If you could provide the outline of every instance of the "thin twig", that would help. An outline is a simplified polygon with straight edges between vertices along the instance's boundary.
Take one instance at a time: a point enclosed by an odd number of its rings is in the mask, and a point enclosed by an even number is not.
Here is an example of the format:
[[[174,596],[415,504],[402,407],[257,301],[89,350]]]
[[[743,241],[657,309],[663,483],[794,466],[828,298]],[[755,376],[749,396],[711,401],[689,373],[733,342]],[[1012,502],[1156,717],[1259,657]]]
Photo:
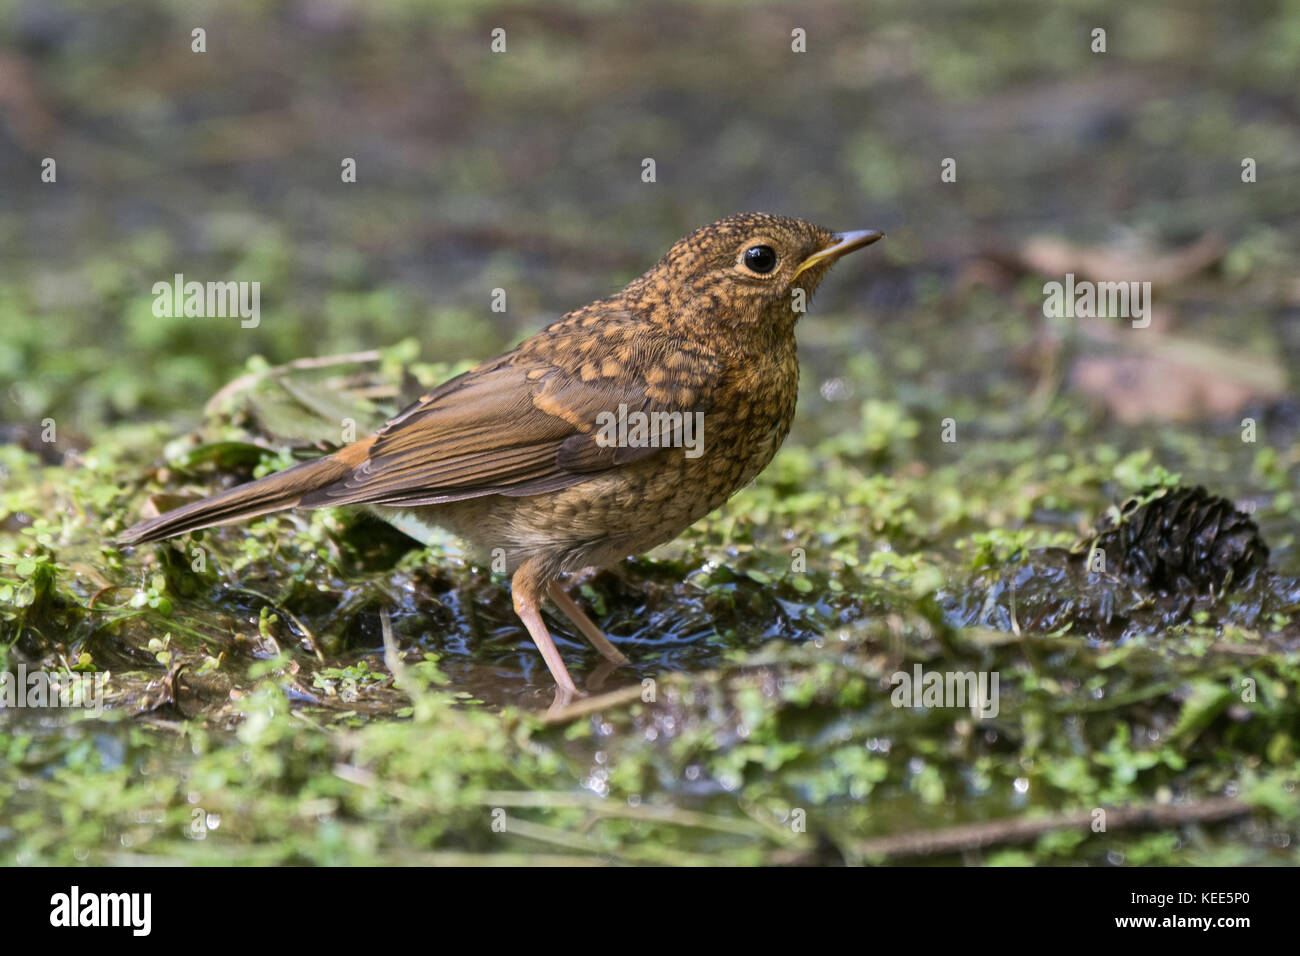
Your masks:
[[[384,648],[384,662],[392,677],[394,686],[405,693],[409,698],[413,695],[406,668],[396,641],[388,608],[380,607],[380,614],[381,630]]]
[[[1095,810],[1078,812],[1028,819],[1005,819],[932,830],[915,831],[871,839],[854,845],[853,849],[863,856],[890,859],[955,853],[1009,843],[1023,843],[1053,831],[1092,827]],[[1243,801],[1231,798],[1216,798],[1185,805],[1145,805],[1105,810],[1105,831],[1147,827],[1162,828],[1197,822],[1211,822],[1248,814],[1253,808]]]
[[[499,807],[544,809],[567,808],[581,808],[599,816],[622,818],[730,833],[757,838],[765,835],[767,830],[749,819],[740,820],[675,807],[646,804],[634,806],[586,794],[551,791],[485,791],[478,800],[486,806]]]
[[[328,367],[338,365],[378,361],[382,355],[377,349],[357,352],[331,356],[298,359],[284,364],[257,371],[247,373],[229,382],[210,398],[204,409],[205,415],[211,416],[216,414],[222,402],[230,396],[267,377],[277,375],[287,371]]]
[[[543,722],[548,724],[568,722],[591,713],[640,700],[643,690],[640,683],[597,696],[582,698],[562,708],[547,711],[541,715]]]

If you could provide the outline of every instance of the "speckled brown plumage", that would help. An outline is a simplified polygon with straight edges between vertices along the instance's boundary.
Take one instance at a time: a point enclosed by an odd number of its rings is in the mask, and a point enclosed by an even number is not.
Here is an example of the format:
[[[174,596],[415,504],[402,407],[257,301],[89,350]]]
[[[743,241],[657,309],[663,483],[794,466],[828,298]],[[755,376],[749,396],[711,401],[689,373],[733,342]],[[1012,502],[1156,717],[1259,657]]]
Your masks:
[[[517,611],[535,640],[564,695],[577,691],[540,618],[540,602],[547,593],[603,654],[621,662],[622,656],[555,584],[562,575],[588,566],[602,566],[668,541],[751,481],[770,461],[790,428],[799,380],[794,333],[799,297],[809,297],[836,258],[881,237],[874,231],[836,235],[805,220],[747,213],[707,225],[674,244],[656,265],[617,294],[571,312],[509,352],[435,388],[368,438],[321,458],[138,524],[123,535],[128,544],[294,507],[366,504],[395,508],[464,536],[484,556],[505,553]],[[610,443],[601,425],[620,413],[703,415],[698,458],[679,447]],[[676,417],[662,437],[679,445],[687,436]]]

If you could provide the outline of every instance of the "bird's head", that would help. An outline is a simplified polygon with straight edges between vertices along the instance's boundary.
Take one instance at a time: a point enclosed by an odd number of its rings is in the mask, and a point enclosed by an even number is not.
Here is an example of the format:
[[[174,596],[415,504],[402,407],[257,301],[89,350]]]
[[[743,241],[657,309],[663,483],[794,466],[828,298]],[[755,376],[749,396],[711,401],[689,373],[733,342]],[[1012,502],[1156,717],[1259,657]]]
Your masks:
[[[884,237],[875,230],[836,233],[807,221],[761,213],[735,215],[701,228],[679,240],[653,268],[629,286],[625,293],[643,315],[651,311],[676,325],[714,325],[725,329],[788,334],[830,266],[840,257]]]

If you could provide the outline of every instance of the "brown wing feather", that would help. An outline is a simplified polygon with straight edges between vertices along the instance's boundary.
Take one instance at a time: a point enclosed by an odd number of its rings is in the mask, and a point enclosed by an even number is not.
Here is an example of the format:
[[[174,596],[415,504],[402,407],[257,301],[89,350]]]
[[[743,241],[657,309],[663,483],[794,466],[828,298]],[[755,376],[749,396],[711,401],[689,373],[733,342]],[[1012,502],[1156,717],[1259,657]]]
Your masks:
[[[370,503],[410,506],[440,503],[491,494],[533,495],[587,480],[604,470],[663,449],[603,447],[594,437],[601,412],[617,412],[621,403],[630,411],[705,411],[718,370],[717,362],[692,343],[661,339],[649,346],[661,362],[670,358],[694,387],[665,389],[627,371],[657,366],[635,361],[621,336],[583,336],[580,349],[565,349],[562,339],[580,326],[576,319],[555,325],[513,352],[444,383],[394,418],[377,433],[364,461],[340,479],[302,497],[299,507]],[[533,344],[543,336],[551,339],[544,362]],[[648,347],[642,338],[637,352]]]

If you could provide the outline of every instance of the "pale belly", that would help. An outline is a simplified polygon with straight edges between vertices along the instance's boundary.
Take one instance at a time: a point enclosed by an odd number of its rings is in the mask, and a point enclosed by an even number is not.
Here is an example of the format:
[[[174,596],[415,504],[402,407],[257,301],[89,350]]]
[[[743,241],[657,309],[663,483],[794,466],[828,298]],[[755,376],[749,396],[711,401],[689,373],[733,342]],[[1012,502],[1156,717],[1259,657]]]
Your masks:
[[[788,421],[773,425],[762,440],[747,442],[743,459],[736,458],[736,443],[728,443],[725,436],[698,458],[689,458],[678,448],[560,490],[523,498],[493,495],[446,504],[408,509],[377,509],[391,513],[398,528],[427,543],[429,526],[443,528],[467,540],[484,564],[502,560],[510,573],[528,558],[541,556],[555,574],[592,566],[604,566],[671,540],[692,524],[715,509],[755,478],[774,456],[788,429]]]

